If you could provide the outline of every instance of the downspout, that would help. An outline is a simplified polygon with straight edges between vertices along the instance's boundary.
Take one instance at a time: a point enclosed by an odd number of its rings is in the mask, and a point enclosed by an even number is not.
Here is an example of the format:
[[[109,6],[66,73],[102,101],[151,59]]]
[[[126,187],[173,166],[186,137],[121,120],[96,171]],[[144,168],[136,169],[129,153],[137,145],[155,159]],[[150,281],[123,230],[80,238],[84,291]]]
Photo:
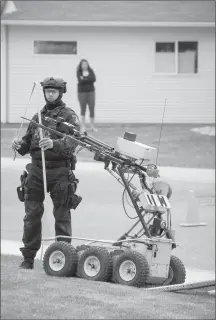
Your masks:
[[[10,88],[9,84],[10,74],[9,75],[10,70],[10,66],[9,61],[10,61],[9,56],[9,26],[6,26],[5,34],[6,36],[5,48],[6,58],[5,62],[6,70],[5,78],[6,82],[5,81],[6,85],[6,123],[9,123],[9,112],[10,100],[9,102],[10,94]]]
[[[8,66],[7,59],[7,31],[6,33],[7,26],[1,26],[1,121],[2,123],[6,123],[7,121],[8,115],[7,117],[8,109],[8,101],[7,82],[7,70]]]

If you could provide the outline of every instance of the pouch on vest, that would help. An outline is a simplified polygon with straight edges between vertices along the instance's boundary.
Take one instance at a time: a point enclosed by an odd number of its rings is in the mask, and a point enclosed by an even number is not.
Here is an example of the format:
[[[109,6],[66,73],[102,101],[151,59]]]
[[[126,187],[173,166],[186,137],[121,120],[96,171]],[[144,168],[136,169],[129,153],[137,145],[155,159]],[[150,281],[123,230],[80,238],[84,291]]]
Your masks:
[[[17,193],[18,197],[21,202],[24,202],[25,198],[25,195],[24,186],[28,175],[26,171],[23,171],[23,174],[20,176],[21,184],[18,188],[17,186]]]
[[[77,160],[76,155],[73,154],[71,158],[70,159],[70,166],[72,171],[74,171],[76,167]]]

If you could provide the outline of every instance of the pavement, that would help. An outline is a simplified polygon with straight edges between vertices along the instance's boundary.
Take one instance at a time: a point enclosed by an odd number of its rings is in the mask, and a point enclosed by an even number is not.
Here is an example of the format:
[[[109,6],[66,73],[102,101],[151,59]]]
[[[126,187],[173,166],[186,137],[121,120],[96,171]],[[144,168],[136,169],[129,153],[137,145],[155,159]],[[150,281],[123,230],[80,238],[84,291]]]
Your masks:
[[[182,182],[192,182],[196,184],[203,183],[215,183],[215,170],[209,169],[196,169],[169,167],[159,167],[161,179],[166,179],[166,181],[174,180],[178,180]],[[187,277],[186,282],[198,282],[202,281],[215,280],[215,270],[208,270],[192,268],[190,267],[186,267],[187,271]],[[9,171],[12,177],[17,171],[22,172],[24,169],[25,165],[29,162],[29,158],[17,159],[14,161],[10,158],[6,158],[2,157],[1,160],[1,169],[3,173]],[[80,162],[77,164],[76,173],[78,177],[81,172],[84,176],[86,172],[86,174],[100,177],[100,173],[104,172],[104,164],[95,162]],[[22,243],[16,239],[12,240],[10,236],[11,229],[6,239],[5,238],[1,240],[1,254],[16,255],[20,255],[19,247],[22,246]],[[89,211],[95,210],[95,206],[91,209],[91,203],[90,206]],[[40,257],[41,252],[39,250],[37,258],[41,258]],[[100,236],[99,227],[97,236],[101,237]],[[97,227],[97,222],[95,219],[95,223]],[[94,223],[90,221],[90,225]],[[81,219],[85,219],[86,216]],[[104,202],[102,205],[104,206]],[[7,210],[11,210],[10,208]],[[106,237],[103,238],[107,239]],[[109,187],[108,190],[109,193]]]

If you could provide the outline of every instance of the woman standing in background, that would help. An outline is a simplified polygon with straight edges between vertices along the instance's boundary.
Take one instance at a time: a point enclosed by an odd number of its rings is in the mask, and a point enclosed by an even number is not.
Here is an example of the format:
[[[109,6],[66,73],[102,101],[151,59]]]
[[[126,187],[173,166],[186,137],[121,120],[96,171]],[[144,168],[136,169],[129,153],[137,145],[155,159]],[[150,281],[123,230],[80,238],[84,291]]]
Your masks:
[[[78,99],[80,104],[81,114],[81,131],[85,131],[86,129],[85,117],[86,113],[86,109],[87,105],[89,106],[90,118],[90,130],[94,131],[98,131],[95,127],[95,89],[94,82],[96,81],[96,77],[94,72],[92,68],[90,66],[87,60],[83,59],[82,59],[79,64],[77,68],[78,90]]]

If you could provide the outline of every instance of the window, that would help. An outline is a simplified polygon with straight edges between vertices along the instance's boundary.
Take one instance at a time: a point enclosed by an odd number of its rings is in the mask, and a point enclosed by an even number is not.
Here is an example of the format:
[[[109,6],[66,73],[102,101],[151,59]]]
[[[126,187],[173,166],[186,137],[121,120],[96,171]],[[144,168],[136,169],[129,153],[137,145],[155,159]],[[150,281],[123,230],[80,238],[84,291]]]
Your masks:
[[[156,66],[156,72],[165,73],[174,73],[175,71],[175,43],[156,43],[156,63],[155,68]]]
[[[198,59],[197,55],[198,49],[198,43],[196,42],[178,42],[178,72],[181,73],[197,73],[198,71]]]
[[[73,41],[34,41],[34,54],[55,54],[72,55],[77,54],[77,42]]]
[[[198,42],[188,42],[181,41],[177,42],[157,42],[155,48],[155,72],[158,73],[185,74],[194,74],[198,73]]]

